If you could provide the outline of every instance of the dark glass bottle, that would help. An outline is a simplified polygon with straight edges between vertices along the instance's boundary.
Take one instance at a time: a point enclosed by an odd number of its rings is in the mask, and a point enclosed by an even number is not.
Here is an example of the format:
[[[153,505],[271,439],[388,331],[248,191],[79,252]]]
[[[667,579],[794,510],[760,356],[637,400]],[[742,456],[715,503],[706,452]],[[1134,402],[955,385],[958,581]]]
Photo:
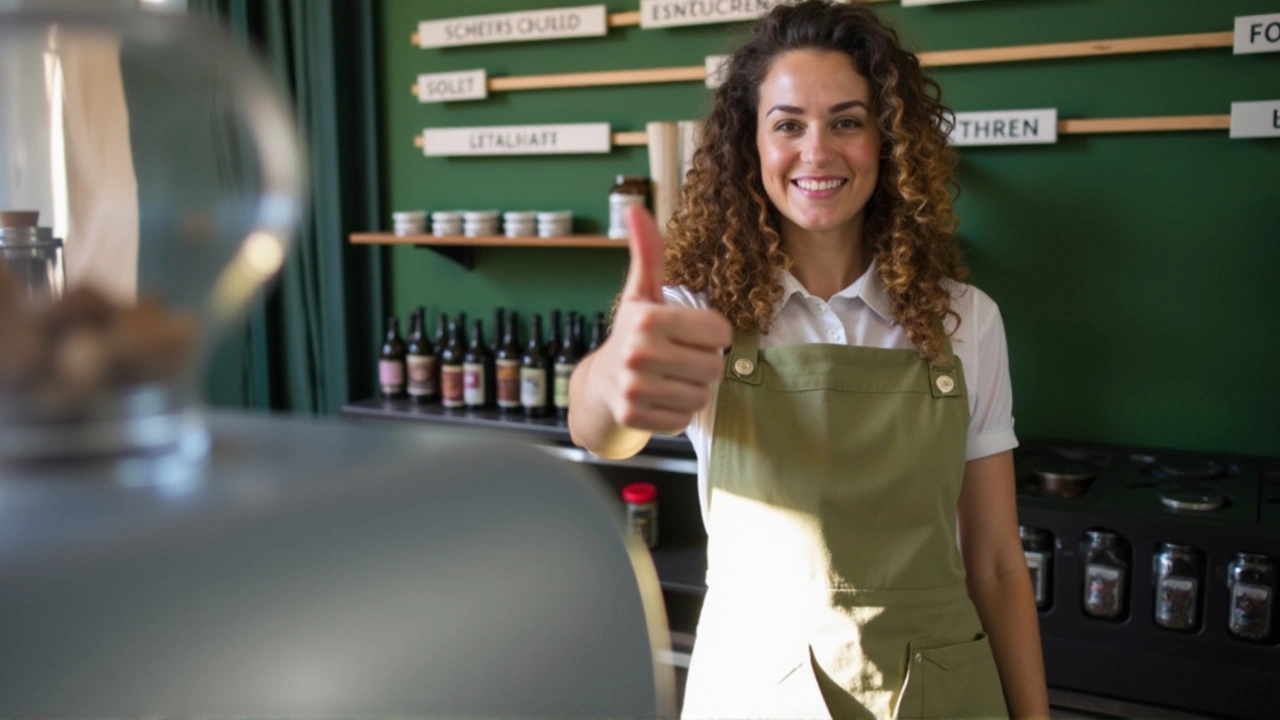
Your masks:
[[[469,346],[463,360],[464,394],[464,403],[467,408],[476,409],[487,407],[489,402],[487,370],[491,360],[491,354],[484,341],[481,320],[475,320]]]
[[[492,328],[493,335],[490,350],[492,355],[496,355],[498,348],[501,346],[503,333],[505,326],[505,310],[501,307],[496,307],[494,311],[494,322]]]
[[[521,410],[521,367],[523,352],[518,340],[516,329],[517,318],[515,312],[506,315],[501,341],[495,354],[496,396],[499,410],[503,412],[513,412]]]
[[[463,359],[465,352],[462,341],[460,329],[456,320],[449,323],[446,343],[443,350],[440,354],[442,403],[446,408],[464,408],[464,392]]]
[[[554,358],[559,353],[561,342],[561,331],[560,327],[561,319],[561,311],[558,309],[553,309],[550,314],[548,328],[548,339],[544,351],[548,358]]]
[[[530,334],[521,363],[521,402],[526,414],[531,417],[541,417],[546,415],[549,402],[548,379],[550,364],[543,348],[541,315],[534,313]]]
[[[580,335],[578,326],[580,315],[575,311],[569,311],[567,317],[568,326],[569,330],[568,334],[570,338],[575,344],[575,349],[580,358],[583,353],[583,348],[578,342]]]
[[[446,313],[439,313],[434,336],[434,345],[437,357],[441,355],[448,341],[447,335],[448,321]]]
[[[421,308],[413,313],[407,346],[406,365],[408,379],[407,386],[410,399],[418,404],[434,400],[438,392],[437,382],[438,378],[437,357],[431,342],[426,339],[424,331],[424,314]]]
[[[567,419],[569,407],[569,379],[579,360],[579,356],[577,351],[571,319],[566,321],[566,326],[562,335],[561,345],[555,357],[554,364],[554,380],[553,405],[557,416],[561,419]]]
[[[604,312],[596,312],[587,351],[587,353],[594,352],[605,341],[605,333]]]
[[[386,335],[381,350],[379,365],[379,383],[384,396],[388,398],[399,397],[405,393],[405,369],[406,347],[400,336],[398,318],[394,317],[388,318]]]

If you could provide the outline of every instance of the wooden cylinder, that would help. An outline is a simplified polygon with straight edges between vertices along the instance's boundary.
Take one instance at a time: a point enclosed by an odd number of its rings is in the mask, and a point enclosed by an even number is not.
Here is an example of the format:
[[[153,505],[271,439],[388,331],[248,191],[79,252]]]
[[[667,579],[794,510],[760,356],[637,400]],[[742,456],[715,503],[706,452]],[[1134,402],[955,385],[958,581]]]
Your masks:
[[[650,122],[646,125],[654,217],[658,227],[665,230],[667,223],[678,207],[681,182],[681,169],[678,126],[676,122]]]

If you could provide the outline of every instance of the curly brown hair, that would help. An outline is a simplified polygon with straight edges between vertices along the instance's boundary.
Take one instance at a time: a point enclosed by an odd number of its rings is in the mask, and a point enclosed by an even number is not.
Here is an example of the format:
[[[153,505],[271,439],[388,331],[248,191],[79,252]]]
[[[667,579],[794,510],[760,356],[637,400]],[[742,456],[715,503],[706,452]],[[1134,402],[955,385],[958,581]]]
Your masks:
[[[903,326],[923,359],[945,361],[941,356],[945,337],[942,321],[948,314],[960,322],[951,305],[946,280],[963,280],[967,273],[961,262],[952,200],[954,156],[946,138],[955,120],[941,102],[941,88],[922,72],[917,55],[902,48],[897,33],[867,7],[846,2],[806,0],[797,4],[780,4],[761,20],[747,41],[729,58],[682,192],[682,205],[668,223],[663,282],[706,294],[709,304],[740,330],[767,333],[783,289],[778,274],[792,265],[779,231],[779,213],[768,200],[762,183],[756,139],[759,89],[776,57],[793,50],[839,51],[849,55],[856,70],[870,81],[882,142],[878,182],[865,210],[864,243],[873,255],[895,319]]]

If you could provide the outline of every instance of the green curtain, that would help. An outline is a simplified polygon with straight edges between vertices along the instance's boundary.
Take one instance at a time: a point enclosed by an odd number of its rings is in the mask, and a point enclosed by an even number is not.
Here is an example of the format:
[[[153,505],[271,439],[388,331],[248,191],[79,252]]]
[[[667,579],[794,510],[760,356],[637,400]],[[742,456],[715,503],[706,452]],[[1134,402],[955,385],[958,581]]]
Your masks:
[[[348,400],[373,395],[380,322],[383,312],[382,251],[348,244],[350,232],[378,227],[379,203],[377,124],[377,2],[338,0],[189,0],[189,11],[218,18],[234,35],[252,46],[290,94],[306,144],[310,201],[293,252],[273,290],[252,310],[244,329],[231,333],[209,364],[206,387],[211,404],[332,415]]]

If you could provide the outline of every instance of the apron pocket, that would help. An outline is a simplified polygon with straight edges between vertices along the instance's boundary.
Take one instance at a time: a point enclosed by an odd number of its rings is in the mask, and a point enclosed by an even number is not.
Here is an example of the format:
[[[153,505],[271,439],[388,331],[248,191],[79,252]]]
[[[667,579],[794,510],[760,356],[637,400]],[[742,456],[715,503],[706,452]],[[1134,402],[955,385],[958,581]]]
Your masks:
[[[980,633],[976,639],[958,644],[935,640],[922,640],[909,643],[908,673],[900,701],[898,717],[904,720],[928,720],[944,718],[1008,718],[1002,687],[987,636]]]
[[[823,672],[817,665],[811,647],[806,644],[803,648],[803,660],[786,673],[778,680],[771,707],[767,716],[798,719],[831,720],[833,716],[829,707],[819,680],[819,674]]]

